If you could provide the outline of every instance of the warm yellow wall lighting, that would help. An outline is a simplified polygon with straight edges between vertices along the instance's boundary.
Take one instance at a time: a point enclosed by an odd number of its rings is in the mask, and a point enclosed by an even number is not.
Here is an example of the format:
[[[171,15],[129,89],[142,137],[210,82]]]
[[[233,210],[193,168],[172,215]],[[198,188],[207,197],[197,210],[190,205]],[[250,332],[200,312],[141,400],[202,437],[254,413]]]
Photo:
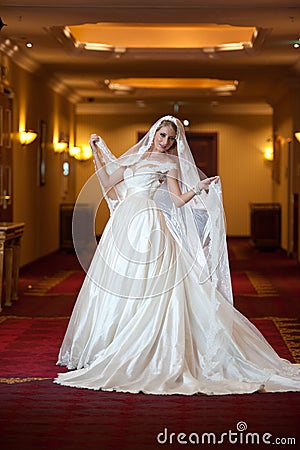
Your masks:
[[[92,151],[90,147],[88,146],[78,146],[74,147],[71,147],[69,150],[69,154],[77,160],[81,161],[85,161],[91,159],[92,157]]]
[[[19,138],[21,145],[27,145],[32,143],[33,142],[34,142],[38,135],[37,132],[36,132],[32,130],[27,130],[19,132]]]
[[[69,152],[69,153],[71,157],[75,157],[75,155],[79,154],[81,150],[81,148],[77,146],[72,146],[74,147],[70,147]]]
[[[266,148],[264,151],[264,159],[268,161],[273,161],[274,157],[274,155],[273,148]]]
[[[300,131],[298,131],[294,133],[295,136],[299,143],[300,141]]]
[[[61,142],[54,142],[53,144],[54,152],[57,153],[63,153],[68,147],[68,143],[64,141],[59,141]]]
[[[88,146],[81,146],[83,147],[78,147],[79,149],[74,156],[74,158],[80,161],[85,161],[89,160],[92,156],[92,151],[90,147]]]
[[[268,139],[265,147],[263,151],[263,156],[266,161],[273,161],[274,157],[273,141],[270,139]]]

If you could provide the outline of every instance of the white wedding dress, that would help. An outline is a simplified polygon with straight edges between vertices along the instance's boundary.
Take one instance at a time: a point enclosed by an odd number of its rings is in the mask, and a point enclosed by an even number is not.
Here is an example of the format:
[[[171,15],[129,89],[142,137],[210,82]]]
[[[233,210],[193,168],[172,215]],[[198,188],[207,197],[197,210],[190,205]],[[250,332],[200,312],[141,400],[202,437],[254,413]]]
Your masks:
[[[272,392],[295,391],[300,389],[300,364],[293,364],[280,358],[257,329],[228,302],[219,291],[214,289],[210,278],[200,283],[195,273],[192,257],[181,244],[179,236],[167,225],[167,219],[153,198],[156,190],[160,185],[162,174],[171,168],[161,162],[140,162],[126,169],[124,174],[127,196],[116,208],[108,222],[95,253],[75,306],[59,353],[58,364],[74,370],[58,375],[54,382],[62,385],[99,390],[154,394],[181,394],[190,395],[198,393],[217,395],[250,393],[261,390]]]

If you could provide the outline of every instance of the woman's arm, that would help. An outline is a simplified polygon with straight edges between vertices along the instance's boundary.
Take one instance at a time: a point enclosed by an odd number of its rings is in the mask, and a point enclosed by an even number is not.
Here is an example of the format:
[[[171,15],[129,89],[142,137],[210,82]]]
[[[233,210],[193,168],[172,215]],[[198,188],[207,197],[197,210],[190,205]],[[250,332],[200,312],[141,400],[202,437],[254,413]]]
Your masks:
[[[124,173],[125,167],[121,167],[119,168],[111,174],[108,174],[105,167],[105,164],[103,163],[99,148],[96,143],[99,141],[99,137],[95,134],[90,135],[90,145],[93,153],[95,165],[96,166],[97,174],[105,190],[109,189],[111,188],[124,179]],[[100,164],[100,170],[98,169]]]
[[[172,199],[176,207],[181,207],[188,202],[197,194],[203,189],[208,190],[209,186],[213,181],[216,181],[220,178],[217,176],[207,178],[201,181],[194,187],[190,190],[182,194],[178,181],[178,174],[177,169],[173,169],[168,172],[167,178],[168,188]]]

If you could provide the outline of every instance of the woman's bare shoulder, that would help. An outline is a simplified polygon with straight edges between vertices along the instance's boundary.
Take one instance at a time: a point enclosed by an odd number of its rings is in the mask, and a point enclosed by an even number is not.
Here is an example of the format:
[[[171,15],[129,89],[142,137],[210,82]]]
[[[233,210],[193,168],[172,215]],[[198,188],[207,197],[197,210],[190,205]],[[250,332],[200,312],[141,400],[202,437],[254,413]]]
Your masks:
[[[177,165],[178,161],[178,160],[177,156],[171,154],[167,154],[166,156],[165,154],[165,163],[166,161],[169,165],[170,164],[176,168],[178,164]]]

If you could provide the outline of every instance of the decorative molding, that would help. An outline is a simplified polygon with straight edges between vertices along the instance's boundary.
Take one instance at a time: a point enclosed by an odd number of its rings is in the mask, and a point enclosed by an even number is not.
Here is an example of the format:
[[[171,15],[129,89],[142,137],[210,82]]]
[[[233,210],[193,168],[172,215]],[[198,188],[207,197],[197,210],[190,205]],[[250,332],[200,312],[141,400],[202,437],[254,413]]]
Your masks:
[[[74,104],[78,102],[81,98],[81,97],[74,92],[69,89],[61,80],[52,77],[48,82],[48,86],[55,92],[58,94],[65,96],[70,102]]]
[[[221,102],[216,105],[207,103],[203,104],[200,99],[196,109],[194,104],[190,110],[188,104],[181,107],[182,114],[197,115],[205,114],[220,115],[266,115],[271,116],[273,113],[273,109],[268,103],[234,103],[222,104]],[[122,114],[136,114],[140,115],[157,113],[157,108],[156,104],[147,105],[147,101],[145,101],[145,105],[141,108],[136,102],[133,101],[129,102],[94,102],[78,103],[76,106],[76,114],[79,115],[83,114],[87,115],[100,114],[98,115],[107,114],[113,115]],[[170,112],[170,106],[166,105],[165,111],[161,111],[166,113]]]

